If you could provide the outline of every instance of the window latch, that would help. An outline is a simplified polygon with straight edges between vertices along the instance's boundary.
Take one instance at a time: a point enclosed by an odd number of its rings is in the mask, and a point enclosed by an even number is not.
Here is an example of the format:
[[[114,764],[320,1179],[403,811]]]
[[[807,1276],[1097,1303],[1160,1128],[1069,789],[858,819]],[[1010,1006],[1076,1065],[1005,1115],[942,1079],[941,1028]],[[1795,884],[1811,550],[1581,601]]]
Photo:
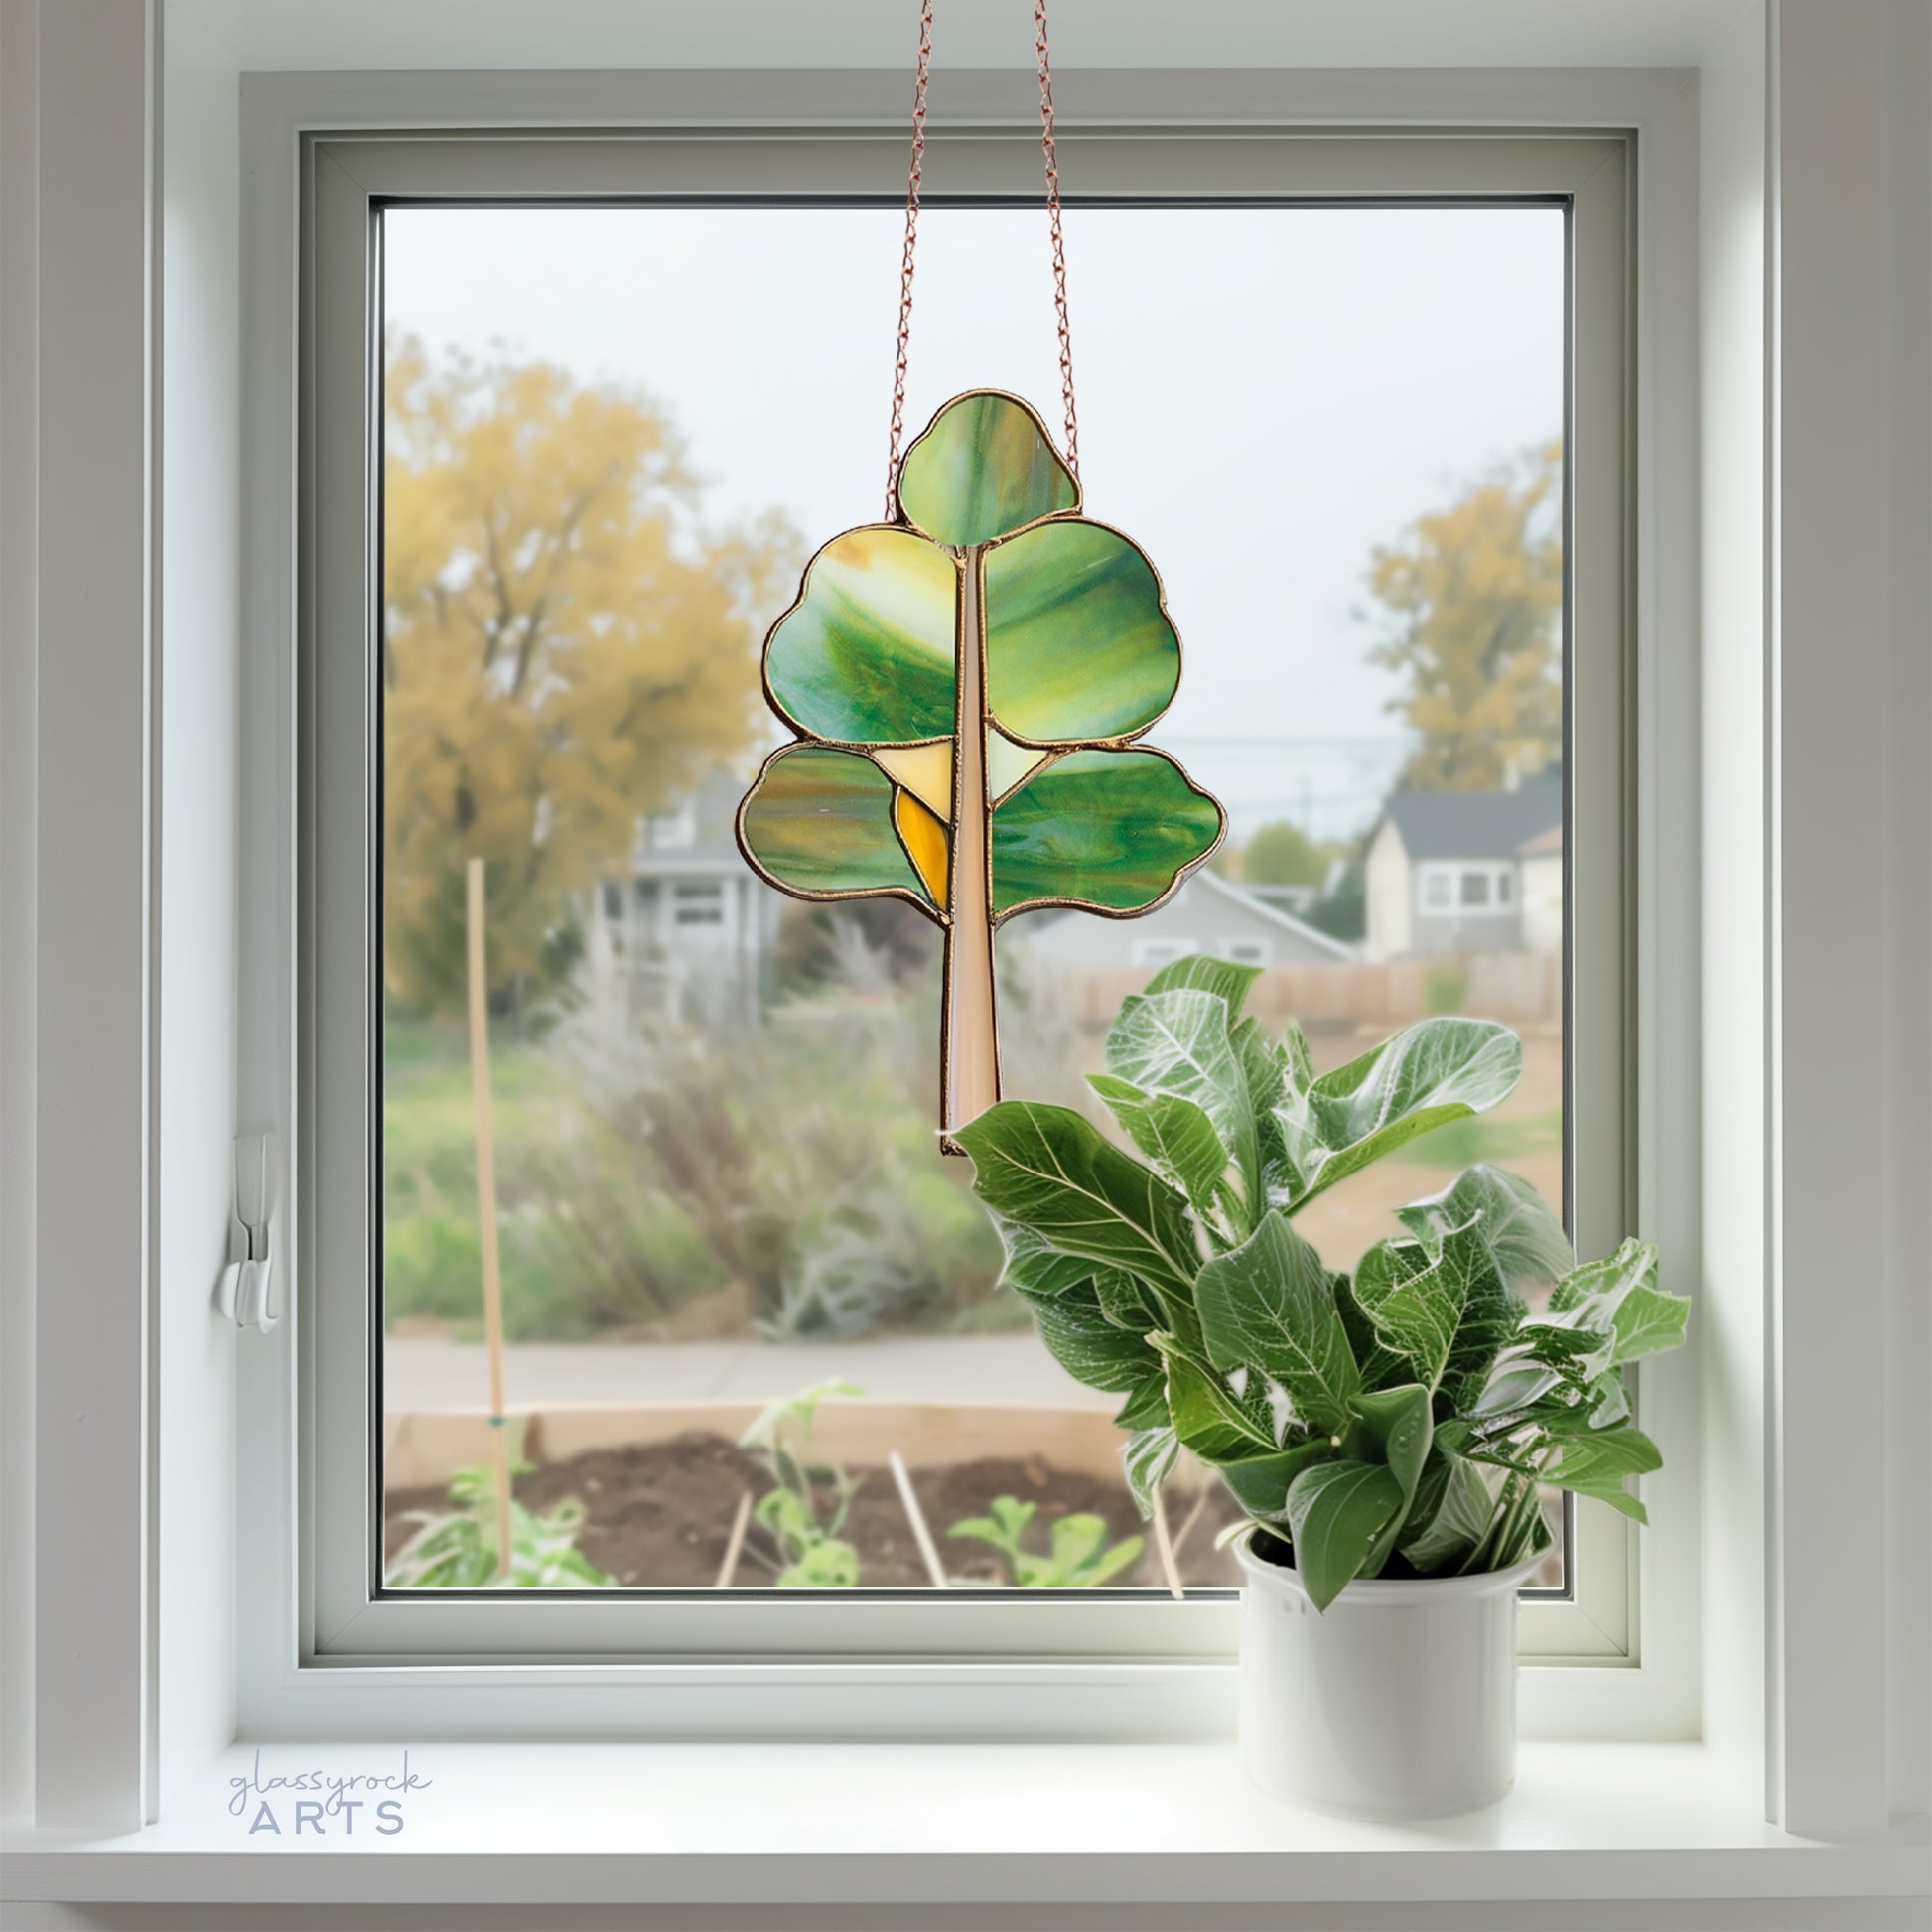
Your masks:
[[[273,1300],[271,1232],[273,1136],[264,1135],[239,1137],[234,1144],[234,1218],[241,1230],[241,1255],[229,1260],[222,1274],[216,1300],[221,1312],[242,1328],[266,1332],[275,1327],[280,1312]]]

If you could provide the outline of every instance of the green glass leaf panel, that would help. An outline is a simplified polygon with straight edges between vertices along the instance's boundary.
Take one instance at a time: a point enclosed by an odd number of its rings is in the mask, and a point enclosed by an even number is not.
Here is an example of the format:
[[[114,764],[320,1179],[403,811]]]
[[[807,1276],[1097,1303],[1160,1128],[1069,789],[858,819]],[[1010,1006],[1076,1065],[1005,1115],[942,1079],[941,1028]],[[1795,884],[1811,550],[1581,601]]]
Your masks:
[[[843,743],[892,744],[949,737],[955,728],[954,669],[958,569],[951,555],[913,532],[872,526],[848,532],[826,545],[809,565],[799,603],[773,627],[764,668],[770,692],[788,722],[803,733]]]
[[[1159,581],[1143,552],[1121,535],[1094,522],[1063,520],[1041,525],[988,551],[984,559],[987,691],[990,712],[1003,730],[1021,739],[1059,742],[1122,737],[1145,729],[1169,706],[1178,685],[1180,658],[1177,637],[1163,606]]]
[[[984,543],[1041,517],[1078,507],[1079,489],[1034,413],[1016,398],[990,392],[972,392],[948,402],[907,451],[901,465],[897,492],[902,515],[941,544],[963,546]]]
[[[996,808],[992,817],[993,905],[996,916],[1035,900],[1068,900],[1118,913],[1141,910],[1169,892],[1181,872],[1209,854],[1222,831],[1222,812],[1213,798],[1196,787],[1168,756],[1151,750],[1074,752],[1050,762]]]
[[[901,890],[927,904],[929,899],[893,828],[893,781],[866,757],[823,747],[797,746],[770,760],[748,797],[741,816],[742,837],[750,857],[782,889],[799,895],[870,894]]]

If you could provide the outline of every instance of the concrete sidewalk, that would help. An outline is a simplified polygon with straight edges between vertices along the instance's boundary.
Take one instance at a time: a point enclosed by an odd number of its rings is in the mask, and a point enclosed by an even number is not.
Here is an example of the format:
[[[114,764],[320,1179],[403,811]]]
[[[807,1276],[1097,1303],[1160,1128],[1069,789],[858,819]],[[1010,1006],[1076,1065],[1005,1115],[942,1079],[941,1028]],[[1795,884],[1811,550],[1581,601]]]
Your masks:
[[[607,1405],[727,1399],[764,1403],[835,1377],[855,1382],[867,1396],[887,1401],[1047,1404],[1112,1412],[1120,1398],[1087,1388],[1067,1375],[1033,1332],[981,1336],[876,1338],[830,1343],[775,1345],[758,1339],[660,1344],[511,1344],[504,1349],[507,1402],[518,1409],[589,1403]],[[384,1356],[384,1405],[391,1415],[480,1408],[487,1401],[487,1367],[482,1345],[434,1339],[389,1339]]]

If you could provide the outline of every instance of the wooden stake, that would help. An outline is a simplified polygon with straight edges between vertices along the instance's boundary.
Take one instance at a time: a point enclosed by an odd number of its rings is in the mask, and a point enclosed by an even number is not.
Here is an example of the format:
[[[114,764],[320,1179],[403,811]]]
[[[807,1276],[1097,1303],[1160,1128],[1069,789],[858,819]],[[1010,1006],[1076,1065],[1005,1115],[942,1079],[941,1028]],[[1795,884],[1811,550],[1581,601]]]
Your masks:
[[[1192,1531],[1202,1515],[1209,1496],[1209,1488],[1204,1484],[1197,1494],[1191,1509],[1173,1539],[1172,1549],[1176,1562]]]
[[[467,866],[468,1001],[482,1265],[498,1538],[499,1582],[508,1583],[512,1569],[510,1456],[504,1391],[502,1310],[490,1093],[485,935],[484,860],[472,857]]]
[[[895,1449],[889,1455],[890,1467],[933,1587],[939,1589],[949,1588],[949,1583],[902,1458]]]
[[[729,1534],[728,1541],[714,1587],[721,1589],[730,1587],[741,1555],[753,1507],[753,1494],[748,1489],[741,1496]]]
[[[1184,1591],[1178,1576],[1173,1540],[1170,1536],[1162,1489],[1158,1484],[1153,1491],[1153,1519],[1157,1550],[1171,1593],[1176,1600],[1183,1599]]]

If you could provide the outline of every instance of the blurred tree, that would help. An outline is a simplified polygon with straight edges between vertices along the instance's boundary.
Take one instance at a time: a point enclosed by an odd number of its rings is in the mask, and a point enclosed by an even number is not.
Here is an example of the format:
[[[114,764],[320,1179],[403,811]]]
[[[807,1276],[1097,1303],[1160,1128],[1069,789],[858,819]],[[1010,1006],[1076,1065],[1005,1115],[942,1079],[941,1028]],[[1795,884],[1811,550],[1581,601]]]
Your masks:
[[[718,534],[697,523],[699,489],[667,414],[643,394],[581,385],[552,365],[431,363],[415,340],[389,342],[385,427],[383,702],[385,972],[391,993],[419,1007],[461,1009],[465,980],[465,861],[485,859],[492,985],[543,972],[570,920],[570,897],[628,862],[637,816],[659,809],[718,762],[745,769],[766,731],[757,668],[761,623],[774,614],[799,546],[780,516]]]
[[[1390,704],[1421,737],[1401,779],[1408,788],[1439,790],[1497,789],[1532,775],[1560,757],[1562,704],[1557,630],[1562,606],[1562,445],[1552,442],[1482,481],[1449,509],[1420,518],[1397,544],[1374,551],[1369,581],[1374,596],[1403,622],[1399,632],[1372,650],[1371,660],[1407,674],[1408,692]]]
[[[1261,885],[1321,885],[1327,870],[1328,860],[1291,821],[1274,821],[1259,828],[1241,851],[1240,870],[1243,881]]]
[[[1348,862],[1332,893],[1314,902],[1302,916],[1305,922],[1333,937],[1348,942],[1357,942],[1365,936],[1366,926],[1365,873],[1362,861],[1357,857]]]

